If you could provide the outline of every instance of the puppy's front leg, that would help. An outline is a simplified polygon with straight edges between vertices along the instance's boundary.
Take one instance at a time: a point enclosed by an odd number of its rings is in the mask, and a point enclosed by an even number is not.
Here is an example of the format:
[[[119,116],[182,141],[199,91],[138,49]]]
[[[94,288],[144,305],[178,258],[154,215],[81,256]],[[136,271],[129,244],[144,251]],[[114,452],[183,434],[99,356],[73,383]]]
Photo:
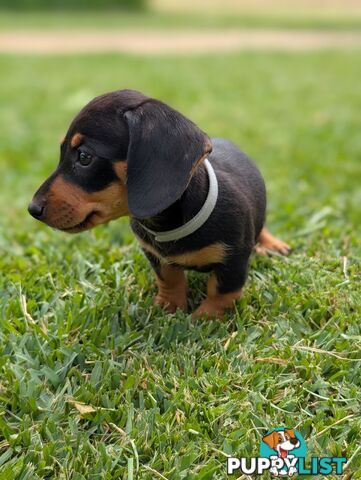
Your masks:
[[[175,312],[178,308],[184,311],[187,311],[187,281],[183,269],[167,264],[161,263],[158,259],[148,252],[144,251],[151,264],[156,274],[156,281],[158,289],[158,292],[154,299],[154,303],[162,306],[164,310],[170,313]]]
[[[187,284],[184,272],[182,269],[168,265],[161,265],[160,274],[156,279],[158,288],[158,292],[155,298],[154,303],[162,306],[167,312],[175,312],[178,307],[185,312],[187,309]]]

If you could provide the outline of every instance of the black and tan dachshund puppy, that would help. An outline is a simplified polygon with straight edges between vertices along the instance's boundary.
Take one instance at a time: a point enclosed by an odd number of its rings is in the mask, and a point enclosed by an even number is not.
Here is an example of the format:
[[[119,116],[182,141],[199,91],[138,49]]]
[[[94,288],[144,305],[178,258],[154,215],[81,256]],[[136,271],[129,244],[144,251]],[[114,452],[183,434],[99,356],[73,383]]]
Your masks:
[[[187,308],[187,286],[184,270],[189,269],[212,273],[208,281],[207,296],[193,315],[221,316],[239,298],[246,279],[249,259],[254,248],[263,253],[268,249],[287,255],[289,247],[269,233],[264,226],[265,220],[266,196],[263,179],[253,162],[230,141],[216,138],[211,139],[192,122],[166,104],[131,90],[122,90],[99,96],[86,105],[74,119],[61,145],[60,161],[56,170],[38,190],[29,206],[30,215],[52,227],[70,233],[80,232],[125,215],[131,216],[131,226],[156,274],[158,289],[155,301],[169,311]]]

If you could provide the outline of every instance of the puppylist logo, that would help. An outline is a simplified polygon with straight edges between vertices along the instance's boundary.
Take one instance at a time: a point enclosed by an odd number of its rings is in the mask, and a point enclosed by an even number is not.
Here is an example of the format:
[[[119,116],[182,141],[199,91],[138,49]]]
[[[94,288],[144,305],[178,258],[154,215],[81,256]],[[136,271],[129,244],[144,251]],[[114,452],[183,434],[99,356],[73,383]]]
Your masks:
[[[266,434],[262,439],[260,446],[260,456],[249,458],[237,458],[231,457],[227,459],[227,472],[229,475],[242,473],[247,475],[252,474],[261,475],[268,471],[273,477],[284,476],[291,477],[295,475],[332,475],[330,474],[342,475],[343,471],[343,467],[347,460],[343,457],[312,457],[309,463],[306,462],[307,450],[306,442],[300,433],[296,430],[283,427],[281,428],[276,428]]]

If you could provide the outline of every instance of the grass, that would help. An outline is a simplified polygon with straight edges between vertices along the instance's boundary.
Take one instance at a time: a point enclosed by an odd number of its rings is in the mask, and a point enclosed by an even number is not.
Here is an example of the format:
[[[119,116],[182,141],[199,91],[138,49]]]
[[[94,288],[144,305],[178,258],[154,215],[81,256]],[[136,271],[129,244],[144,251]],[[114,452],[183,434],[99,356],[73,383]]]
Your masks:
[[[282,12],[269,10],[261,11],[254,11],[250,10],[231,13],[227,11],[221,12],[191,12],[178,11],[176,15],[172,12],[150,8],[148,11],[142,12],[101,11],[97,12],[86,11],[81,13],[68,11],[50,12],[13,12],[5,10],[1,11],[0,20],[0,27],[2,31],[17,29],[26,29],[30,30],[39,29],[88,29],[92,28],[112,30],[141,29],[149,30],[158,29],[194,29],[198,30],[222,28],[238,29],[243,28],[280,29],[306,29],[344,31],[361,31],[361,13],[344,10],[339,12],[326,12],[318,11],[314,12],[302,11],[296,13],[289,11]]]
[[[360,451],[361,340],[360,317],[360,124],[361,98],[357,94],[361,72],[360,53],[330,53],[293,55],[257,53],[175,58],[114,55],[71,57],[0,56],[2,72],[0,150],[0,372],[0,479],[153,479],[186,480],[225,479],[225,455],[250,456],[258,454],[260,438],[268,429],[285,424],[300,429],[313,456],[346,456],[350,461],[344,478],[361,478]],[[253,258],[244,297],[224,321],[193,321],[186,314],[167,315],[152,305],[154,278],[124,219],[78,236],[67,236],[38,224],[26,213],[26,205],[37,187],[56,165],[60,140],[71,118],[86,101],[98,93],[127,86],[140,89],[177,107],[210,134],[232,138],[257,160],[268,185],[270,229],[292,245],[294,252],[289,258]],[[192,308],[198,303],[204,293],[205,276],[190,274]]]

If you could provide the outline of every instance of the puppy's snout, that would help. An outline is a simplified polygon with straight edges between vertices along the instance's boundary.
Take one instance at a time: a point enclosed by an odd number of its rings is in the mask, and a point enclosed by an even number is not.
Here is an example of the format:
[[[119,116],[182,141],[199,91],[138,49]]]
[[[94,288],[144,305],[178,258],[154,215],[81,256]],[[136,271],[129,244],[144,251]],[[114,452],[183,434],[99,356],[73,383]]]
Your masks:
[[[33,199],[28,206],[28,212],[35,218],[40,220],[43,215],[45,208],[45,202],[40,200],[35,200]]]
[[[298,439],[296,438],[291,438],[290,440],[291,444],[296,445],[299,443]]]

